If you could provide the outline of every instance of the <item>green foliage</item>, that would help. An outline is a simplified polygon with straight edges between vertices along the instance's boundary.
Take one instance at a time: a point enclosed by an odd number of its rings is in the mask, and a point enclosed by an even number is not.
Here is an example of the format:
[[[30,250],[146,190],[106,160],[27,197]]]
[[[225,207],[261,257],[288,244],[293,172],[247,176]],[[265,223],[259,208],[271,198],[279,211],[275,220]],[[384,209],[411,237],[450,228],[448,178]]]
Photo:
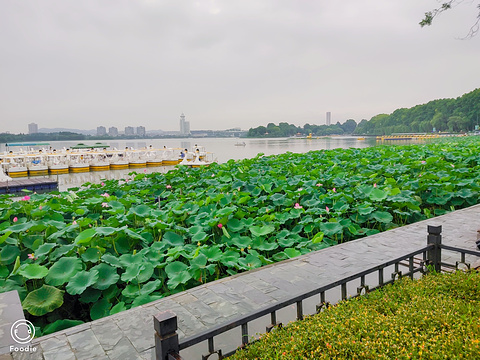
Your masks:
[[[18,290],[22,299],[28,298],[28,308],[32,309],[32,293],[46,286],[55,288],[65,296],[65,302],[43,313],[33,309],[28,318],[41,328],[62,319],[87,321],[124,310],[204,283],[389,229],[479,203],[480,177],[479,136],[422,145],[406,146],[383,146],[361,149],[339,149],[253,158],[195,169],[178,168],[165,174],[133,174],[129,181],[108,180],[104,185],[86,184],[73,192],[30,195],[29,201],[14,201],[8,196],[0,197],[0,291]],[[162,196],[160,207],[155,201],[156,196]],[[101,207],[103,201],[112,206]]]
[[[361,297],[344,301],[302,321],[293,322],[280,329],[276,329],[232,356],[231,360],[266,359],[403,359],[437,358],[454,359],[477,359],[480,352],[480,327],[477,320],[480,315],[480,273],[457,273],[429,275],[419,280],[401,279],[394,284]]]
[[[365,134],[380,135],[411,132],[416,133],[432,132],[433,128],[437,131],[464,132],[473,130],[478,123],[478,119],[480,112],[480,89],[476,89],[455,99],[444,99],[434,100],[422,105],[418,105],[408,109],[404,108],[395,110],[392,114],[380,114],[373,117],[368,121],[362,121],[355,130],[355,134]]]
[[[314,136],[326,136],[331,135],[352,134],[357,126],[357,123],[352,119],[348,119],[342,125],[338,122],[329,126],[325,125],[314,125],[306,124],[302,127],[298,127],[292,124],[284,123],[279,123],[278,126],[272,123],[268,123],[267,127],[261,126],[254,128],[250,128],[247,137],[288,137],[298,135],[306,136],[310,134]]]

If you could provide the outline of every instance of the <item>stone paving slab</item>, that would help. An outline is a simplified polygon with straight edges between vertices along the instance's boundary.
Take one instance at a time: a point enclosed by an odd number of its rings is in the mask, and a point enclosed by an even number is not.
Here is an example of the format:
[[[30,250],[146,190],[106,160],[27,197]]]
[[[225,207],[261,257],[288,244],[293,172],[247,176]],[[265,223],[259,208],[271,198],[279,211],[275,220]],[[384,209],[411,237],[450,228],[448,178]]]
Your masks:
[[[266,305],[281,301],[307,290],[322,286],[345,277],[362,271],[411,251],[426,246],[427,225],[442,226],[443,244],[476,250],[475,242],[480,224],[480,204],[441,216],[321,250],[295,258],[209,283],[111,316],[33,340],[32,345],[38,348],[37,352],[30,354],[22,354],[16,353],[1,355],[0,360],[35,359],[43,360],[56,359],[135,359],[146,360],[154,358],[154,345],[153,314],[167,310],[177,313],[180,339],[208,328]],[[455,263],[459,258],[448,258],[449,254],[445,252],[442,260]],[[385,280],[390,279],[390,274],[385,274]]]

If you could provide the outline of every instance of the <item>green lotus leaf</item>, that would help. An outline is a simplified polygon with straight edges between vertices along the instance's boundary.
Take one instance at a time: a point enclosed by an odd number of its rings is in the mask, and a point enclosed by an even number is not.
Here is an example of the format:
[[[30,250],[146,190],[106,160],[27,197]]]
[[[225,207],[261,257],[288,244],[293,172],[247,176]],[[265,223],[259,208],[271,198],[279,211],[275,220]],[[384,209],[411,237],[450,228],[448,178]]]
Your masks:
[[[97,263],[99,260],[101,256],[101,253],[99,249],[95,248],[88,248],[81,256],[81,257],[84,262],[88,262]]]
[[[249,229],[253,236],[259,237],[268,235],[268,234],[272,233],[275,229],[275,227],[271,225],[265,225],[263,226],[250,226]]]
[[[258,257],[251,254],[249,254],[244,258],[240,258],[238,261],[239,265],[246,269],[252,269],[257,268],[262,266],[262,262]]]
[[[124,297],[130,298],[134,298],[140,295],[140,290],[138,286],[139,285],[132,284],[128,284],[121,292]]]
[[[20,255],[20,251],[18,247],[13,245],[5,245],[7,246],[3,246],[2,250],[0,252],[0,264],[4,265],[8,265],[13,263],[17,257],[18,256]]]
[[[147,295],[157,290],[161,287],[162,283],[160,280],[157,279],[146,283],[141,287],[140,292],[141,295]]]
[[[80,245],[86,245],[90,243],[92,239],[96,234],[96,229],[94,228],[90,228],[81,232],[74,240],[75,244]]]
[[[343,228],[341,224],[336,222],[329,222],[325,223],[322,223],[320,226],[321,231],[327,236],[331,236],[333,235],[340,234],[343,230]]]
[[[221,249],[216,245],[217,246],[213,246],[206,248],[202,248],[200,251],[201,253],[205,255],[209,262],[216,262],[220,260],[223,254],[222,253]]]
[[[102,293],[100,290],[89,287],[82,293],[79,299],[82,303],[95,303],[101,297]]]
[[[135,298],[135,299],[132,304],[132,308],[138,306],[152,302],[162,298],[162,296],[160,295],[148,295],[144,294]]]
[[[126,310],[125,302],[120,302],[118,303],[110,309],[110,315],[112,315]]]
[[[68,283],[66,286],[66,291],[71,295],[75,295],[82,294],[88,287],[93,285],[97,281],[99,276],[98,271],[91,269],[93,270],[87,271],[81,271],[74,275],[72,279]]]
[[[290,258],[296,257],[301,255],[301,252],[299,250],[292,248],[286,248],[284,251],[285,254]]]
[[[139,263],[135,263],[131,264],[127,267],[125,272],[121,275],[121,280],[125,282],[129,282],[136,278],[139,275],[143,265]]]
[[[119,259],[115,256],[109,253],[105,253],[101,258],[101,260],[108,264],[118,268],[124,267],[123,266]]]
[[[192,269],[201,268],[205,267],[207,263],[207,256],[206,256],[203,254],[199,254],[199,255],[190,260],[190,266]]]
[[[25,222],[27,223],[22,223],[13,225],[8,228],[12,233],[17,233],[24,232],[29,229],[34,225],[34,222]]]
[[[90,316],[92,320],[96,320],[104,317],[110,315],[111,304],[105,299],[102,298],[94,304],[93,305],[90,310]]]
[[[244,228],[244,224],[242,220],[239,220],[235,218],[231,218],[233,219],[229,219],[226,225],[232,232],[239,232],[243,230]]]
[[[241,249],[245,249],[246,248],[252,244],[252,240],[250,237],[244,236],[239,236],[237,237],[232,237],[230,241],[230,243]]]
[[[169,231],[165,233],[162,238],[162,241],[170,246],[174,247],[177,246],[182,246],[184,245],[184,241],[183,237],[173,232]]]
[[[100,290],[104,290],[111,286],[111,285],[116,284],[120,277],[117,272],[117,269],[105,263],[103,263],[93,267],[91,270],[96,270],[99,275],[97,280],[93,287]]]
[[[312,243],[315,244],[322,242],[322,241],[324,237],[324,233],[322,232],[318,232],[312,239]]]
[[[49,270],[49,272],[45,280],[46,283],[53,286],[57,286],[62,285],[71,279],[76,273],[82,269],[82,262],[79,258],[73,257],[64,257],[57,261]]]
[[[197,233],[192,237],[192,242],[196,243],[198,242],[202,242],[208,238],[208,234],[202,231]]]
[[[149,206],[145,205],[137,205],[139,206],[132,207],[129,211],[129,213],[136,215],[140,217],[146,217],[150,215],[151,209]]]
[[[44,255],[47,255],[51,250],[57,246],[57,244],[55,243],[45,243],[41,245],[35,250],[35,257],[40,257]]]
[[[23,301],[21,306],[26,310],[32,315],[37,316],[41,316],[46,314],[62,306],[63,304],[63,296],[64,292],[60,290],[53,286],[43,285],[42,287],[29,293]]]
[[[117,228],[111,227],[97,227],[95,230],[96,234],[104,236],[107,236],[115,233],[119,230]]]
[[[145,282],[151,278],[153,274],[154,270],[154,265],[148,262],[144,262],[141,267],[138,275],[133,281],[140,284]]]
[[[1,236],[0,237],[0,246],[13,232],[11,231],[7,231],[6,233]]]
[[[381,201],[385,199],[388,195],[388,193],[378,188],[374,188],[370,194],[369,196],[370,200],[375,201]]]
[[[188,266],[183,263],[179,261],[175,261],[165,266],[165,270],[169,279],[167,283],[168,288],[172,290],[176,288],[180,284],[184,284],[188,282],[192,278],[188,270]]]
[[[389,223],[393,220],[393,216],[388,212],[380,211],[376,211],[371,214],[371,216],[377,221],[383,223]]]
[[[45,326],[42,330],[42,334],[43,336],[59,331],[75,326],[79,325],[84,323],[84,322],[80,320],[75,320],[66,319],[62,320],[57,320],[54,322]]]
[[[48,268],[44,266],[36,264],[27,264],[21,266],[18,271],[19,274],[28,279],[41,279],[48,275]]]
[[[3,266],[0,266],[0,279],[2,278],[6,278],[9,274],[10,273],[8,268],[9,267],[1,265]]]

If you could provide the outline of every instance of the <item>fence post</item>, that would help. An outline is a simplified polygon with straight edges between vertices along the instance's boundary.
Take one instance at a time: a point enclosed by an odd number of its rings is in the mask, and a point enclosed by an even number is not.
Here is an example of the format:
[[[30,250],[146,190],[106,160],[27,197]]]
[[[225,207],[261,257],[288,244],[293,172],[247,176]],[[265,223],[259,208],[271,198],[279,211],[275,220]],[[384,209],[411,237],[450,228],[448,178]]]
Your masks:
[[[427,260],[433,265],[436,272],[441,272],[441,249],[440,247],[442,238],[441,235],[442,230],[442,226],[432,226],[428,225],[427,228],[428,233],[427,240],[427,245],[433,244],[434,248],[428,251],[427,256]]]
[[[179,356],[179,347],[178,334],[176,333],[177,327],[177,317],[172,311],[165,311],[154,316],[155,342],[155,348],[156,360],[168,360],[172,358],[177,359],[181,359]]]

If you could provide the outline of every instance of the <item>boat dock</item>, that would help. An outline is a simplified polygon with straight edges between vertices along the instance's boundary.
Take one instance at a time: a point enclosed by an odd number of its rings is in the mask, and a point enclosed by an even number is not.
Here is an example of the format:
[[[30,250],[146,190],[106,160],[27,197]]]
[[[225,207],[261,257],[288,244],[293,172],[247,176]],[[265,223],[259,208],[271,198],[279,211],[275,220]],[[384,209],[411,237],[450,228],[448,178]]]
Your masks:
[[[29,179],[9,180],[0,182],[0,194],[19,193],[24,189],[29,190],[35,192],[41,192],[58,190],[58,181],[49,179],[41,178],[34,179]]]

